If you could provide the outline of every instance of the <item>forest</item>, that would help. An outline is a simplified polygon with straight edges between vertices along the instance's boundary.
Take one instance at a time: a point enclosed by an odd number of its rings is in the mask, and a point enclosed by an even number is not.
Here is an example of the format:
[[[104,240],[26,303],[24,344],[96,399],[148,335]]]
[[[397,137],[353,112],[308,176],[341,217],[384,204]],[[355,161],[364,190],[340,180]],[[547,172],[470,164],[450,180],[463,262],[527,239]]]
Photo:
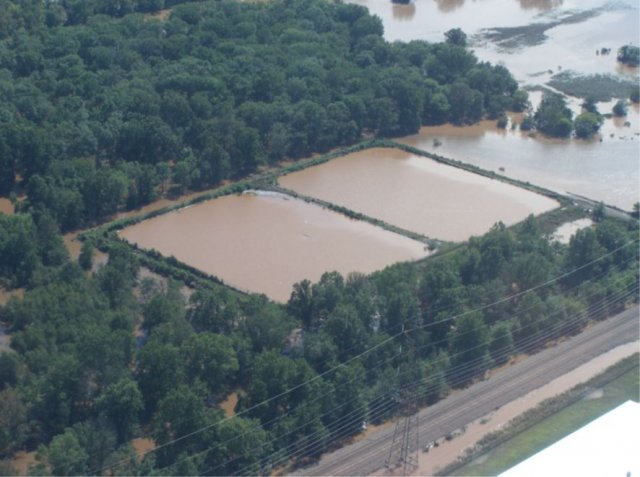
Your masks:
[[[514,229],[497,224],[490,232],[446,254],[416,263],[395,265],[370,276],[326,273],[318,283],[298,282],[286,306],[274,304],[261,295],[244,296],[221,286],[196,289],[187,301],[178,284],[141,277],[137,258],[128,246],[111,248],[107,264],[90,273],[69,259],[56,231],[41,241],[43,225],[24,213],[1,218],[0,257],[8,257],[21,244],[30,244],[20,260],[34,263],[29,276],[16,275],[13,263],[3,263],[2,273],[29,287],[22,299],[12,298],[0,311],[0,319],[11,331],[11,351],[0,354],[0,449],[3,473],[11,474],[10,459],[18,450],[38,450],[33,474],[222,475],[267,473],[290,463],[305,464],[361,430],[363,422],[378,423],[396,414],[402,401],[410,398],[417,406],[432,403],[479,378],[491,367],[505,363],[512,354],[536,352],[549,340],[576,333],[591,320],[603,319],[637,300],[638,276],[637,221],[622,223],[604,218],[594,227],[578,231],[567,246],[550,242],[533,215]],[[149,437],[159,447],[141,460],[132,450],[132,437]],[[232,391],[239,395],[235,418],[226,419],[218,404]],[[82,260],[91,262],[90,250]]]
[[[504,67],[480,63],[464,45],[462,32],[452,32],[443,43],[388,43],[382,38],[382,23],[360,6],[316,0],[285,0],[265,3],[77,0],[0,2],[0,194],[12,194],[18,209],[14,215],[0,214],[0,287],[25,289],[24,295],[0,307],[0,323],[11,337],[10,349],[0,352],[0,475],[16,474],[11,459],[20,451],[36,452],[32,475],[260,475],[291,465],[304,465],[362,430],[363,422],[379,423],[399,412],[401,401],[430,404],[482,377],[490,367],[503,364],[514,354],[535,352],[550,340],[578,332],[583,326],[619,311],[638,299],[638,224],[596,216],[596,226],[578,231],[567,246],[548,241],[549,231],[533,216],[512,229],[498,223],[488,234],[422,262],[395,265],[372,275],[326,273],[318,283],[297,283],[286,306],[275,304],[262,295],[243,295],[215,283],[183,294],[183,283],[147,277],[132,247],[112,246],[105,266],[93,267],[93,245],[86,241],[78,261],[71,260],[60,233],[103,222],[120,209],[135,209],[165,193],[212,187],[224,180],[246,177],[265,165],[353,143],[370,136],[392,136],[415,132],[422,124],[469,123],[526,108],[527,98]],[[218,405],[232,392],[239,396],[234,418],[227,418]],[[156,447],[145,455],[136,454],[131,442],[140,437],[152,439]],[[147,14],[171,6],[168,18]]]
[[[31,1],[19,3],[4,1],[0,15],[0,194],[26,192],[26,200],[19,202],[20,210],[48,214],[65,231],[93,224],[122,209],[133,209],[148,203],[171,187],[174,192],[210,187],[226,179],[242,177],[284,158],[298,158],[354,142],[367,135],[391,136],[415,133],[422,124],[473,123],[484,117],[498,118],[507,109],[523,110],[527,97],[504,67],[479,62],[454,34],[438,45],[417,41],[406,44],[385,42],[381,20],[360,6],[319,0],[245,3],[230,1],[193,2],[173,6],[168,18],[160,19],[141,13],[123,14],[163,6],[163,1]]]

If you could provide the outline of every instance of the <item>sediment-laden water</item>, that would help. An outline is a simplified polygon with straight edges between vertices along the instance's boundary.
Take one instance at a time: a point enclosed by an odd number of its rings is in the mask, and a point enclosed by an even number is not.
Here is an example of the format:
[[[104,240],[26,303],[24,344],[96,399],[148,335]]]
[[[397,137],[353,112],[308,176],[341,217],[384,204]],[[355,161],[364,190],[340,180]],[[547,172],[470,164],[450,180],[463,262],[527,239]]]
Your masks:
[[[393,225],[434,238],[449,241],[462,241],[488,231],[496,222],[501,221],[508,225],[521,221],[530,214],[539,214],[557,207],[557,202],[545,196],[423,157],[413,155],[399,149],[377,148],[350,154],[319,165],[281,177],[278,182],[284,187],[302,194],[318,198],[382,220]]]
[[[389,0],[351,0],[366,7],[382,19],[386,38],[391,41],[425,40],[430,42],[443,41],[446,30],[459,27],[468,34],[470,46],[480,60],[505,65],[523,87],[547,87],[554,76],[568,72],[580,76],[599,74],[611,75],[618,80],[638,84],[639,69],[627,67],[616,61],[616,51],[625,44],[637,44],[640,33],[640,14],[637,0],[585,0],[580,2],[567,0],[452,0],[414,1],[405,6],[392,4]],[[407,138],[406,143],[430,150],[435,138],[442,142],[439,153],[492,170],[505,169],[504,175],[563,192],[568,191],[629,210],[639,199],[640,163],[640,148],[637,106],[631,108],[628,118],[606,119],[601,135],[592,141],[569,140],[559,141],[499,130],[491,123],[461,128],[449,127],[423,128],[419,135]],[[610,113],[613,102],[599,103],[600,113]],[[572,98],[573,111],[579,112],[580,99]],[[540,97],[539,93],[533,95],[532,102],[535,109]],[[611,49],[609,54],[599,54],[602,48]]]
[[[293,284],[304,279],[317,281],[325,271],[336,270],[346,275],[351,272],[371,273],[395,262],[418,259],[428,255],[424,244],[390,232],[365,222],[351,220],[340,214],[303,201],[276,194],[244,194],[224,197],[185,208],[142,222],[121,231],[120,236],[140,247],[157,250],[166,256],[174,256],[181,261],[220,278],[226,283],[247,291],[263,293],[275,300],[285,302],[290,296]]]

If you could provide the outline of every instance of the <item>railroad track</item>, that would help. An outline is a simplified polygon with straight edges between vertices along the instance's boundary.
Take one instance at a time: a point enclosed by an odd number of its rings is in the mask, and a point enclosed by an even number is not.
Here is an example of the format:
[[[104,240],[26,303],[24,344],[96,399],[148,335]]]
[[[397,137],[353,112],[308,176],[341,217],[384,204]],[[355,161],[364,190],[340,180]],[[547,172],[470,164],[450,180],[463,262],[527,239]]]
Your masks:
[[[419,412],[419,440],[422,445],[447,435],[475,420],[565,374],[596,357],[616,347],[639,339],[639,307],[634,307],[589,328],[583,332],[553,347],[545,349],[532,356],[505,369],[486,380],[477,383]],[[300,475],[368,475],[383,467],[393,438],[393,428],[388,428],[377,433],[365,440],[344,447],[322,457],[318,464],[299,470]]]

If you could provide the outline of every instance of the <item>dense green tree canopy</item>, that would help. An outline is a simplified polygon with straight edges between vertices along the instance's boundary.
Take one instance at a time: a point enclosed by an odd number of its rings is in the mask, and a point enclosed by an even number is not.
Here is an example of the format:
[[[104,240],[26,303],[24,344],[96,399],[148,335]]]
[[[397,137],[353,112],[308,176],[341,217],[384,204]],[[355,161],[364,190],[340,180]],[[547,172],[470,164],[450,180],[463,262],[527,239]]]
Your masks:
[[[37,277],[23,298],[0,308],[0,320],[12,327],[11,353],[0,355],[0,451],[3,457],[38,442],[43,463],[59,474],[82,473],[112,465],[116,472],[202,473],[211,468],[220,473],[265,471],[292,456],[316,457],[333,443],[361,431],[363,422],[379,422],[394,415],[403,399],[430,404],[484,372],[489,365],[505,363],[513,352],[532,352],[549,339],[576,332],[589,319],[600,319],[623,308],[626,302],[637,299],[637,225],[619,223],[603,217],[595,227],[578,231],[567,246],[551,245],[532,216],[513,230],[500,225],[452,253],[417,264],[399,264],[369,276],[326,273],[317,284],[302,282],[295,287],[287,307],[275,305],[260,297],[241,297],[227,289],[198,290],[187,303],[174,285],[147,284],[136,276],[138,266],[125,249],[113,249],[108,265],[88,275],[66,257],[38,265]],[[139,462],[130,448],[130,438],[144,435],[166,445]],[[217,405],[234,390],[240,398],[234,410],[242,416],[226,421]],[[549,282],[550,278],[565,274],[562,280]],[[169,443],[193,432],[193,437]]]
[[[0,322],[11,336],[10,349],[0,351],[0,458],[7,461],[18,451],[37,451],[39,461],[33,474],[178,475],[268,474],[291,459],[301,462],[360,432],[366,422],[380,422],[398,413],[402,401],[429,405],[516,352],[533,352],[550,339],[576,332],[589,319],[601,319],[638,299],[637,222],[615,222],[603,212],[596,225],[575,234],[568,246],[551,243],[533,216],[511,230],[501,224],[454,250],[421,262],[398,264],[372,275],[325,273],[317,283],[296,283],[286,307],[259,296],[245,296],[204,278],[200,289],[186,293],[181,285],[143,277],[137,254],[127,245],[110,243],[106,265],[91,266],[92,242],[84,245],[79,263],[70,261],[59,232],[99,222],[119,210],[141,206],[175,185],[181,192],[252,173],[263,165],[286,157],[295,158],[356,141],[363,135],[412,134],[423,124],[470,123],[487,116],[497,118],[508,108],[523,110],[528,100],[505,68],[477,61],[456,34],[441,44],[385,42],[381,21],[358,5],[311,0],[261,2],[152,0],[0,1],[0,194],[26,192],[15,216],[0,215],[0,285],[4,288],[25,287],[25,295],[0,306]],[[569,134],[573,123],[562,98],[546,96],[533,121],[542,132]],[[148,454],[140,459],[131,443],[137,437],[152,438]],[[238,402],[225,418],[220,402]]]
[[[563,96],[553,93],[548,93],[543,96],[542,101],[537,110],[534,116],[535,125],[538,130],[547,135],[557,137],[568,137],[571,133],[573,129],[572,119],[573,114],[567,105]]]
[[[496,118],[508,108],[522,109],[522,93],[516,94],[517,84],[505,68],[479,62],[465,46],[464,32],[450,30],[446,43],[430,44],[420,41],[390,44],[383,39],[382,22],[360,6],[316,0],[267,2],[136,0],[116,1],[68,1],[7,3],[0,19],[0,194],[12,191],[19,176],[28,189],[24,210],[47,210],[64,231],[103,219],[121,208],[135,208],[150,202],[172,182],[180,190],[208,187],[228,178],[248,175],[267,162],[304,156],[358,140],[364,133],[388,136],[415,133],[422,124],[450,122],[458,124],[474,123],[486,115]],[[145,15],[164,7],[172,7],[161,17]]]

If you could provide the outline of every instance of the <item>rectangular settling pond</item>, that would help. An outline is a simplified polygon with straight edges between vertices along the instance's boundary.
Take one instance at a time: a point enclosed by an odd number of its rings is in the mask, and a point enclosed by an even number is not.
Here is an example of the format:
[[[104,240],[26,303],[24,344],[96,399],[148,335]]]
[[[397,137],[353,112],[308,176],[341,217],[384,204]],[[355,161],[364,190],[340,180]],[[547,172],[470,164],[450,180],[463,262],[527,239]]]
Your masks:
[[[285,302],[289,299],[293,284],[304,279],[318,281],[323,272],[336,270],[345,275],[351,272],[371,273],[395,262],[418,259],[429,255],[423,244],[364,222],[352,220],[338,213],[281,194],[265,193],[246,193],[242,195],[227,196],[181,209],[138,223],[119,232],[120,237],[143,248],[155,249],[165,256],[175,256],[178,260],[220,278],[226,283],[242,290],[263,293],[276,301]]]
[[[279,178],[279,185],[301,194],[321,199],[384,221],[390,224],[433,238],[449,241],[464,241],[471,236],[486,233],[498,220],[508,225],[519,222],[532,213],[536,215],[551,210],[559,205],[556,201],[524,189],[397,149],[383,148],[374,148],[350,154]]]

